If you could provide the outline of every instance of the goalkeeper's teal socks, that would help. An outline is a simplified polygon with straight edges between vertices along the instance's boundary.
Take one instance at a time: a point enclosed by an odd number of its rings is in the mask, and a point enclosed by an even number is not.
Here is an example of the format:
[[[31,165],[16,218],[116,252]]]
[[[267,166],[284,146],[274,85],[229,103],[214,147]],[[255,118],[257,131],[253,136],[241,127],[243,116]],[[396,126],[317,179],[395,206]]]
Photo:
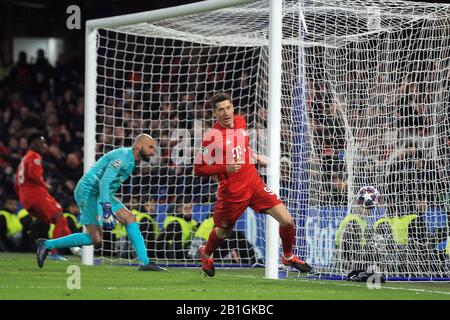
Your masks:
[[[77,233],[64,237],[50,240],[46,240],[44,244],[46,248],[51,250],[57,248],[63,248],[79,246],[83,246],[92,245],[92,241],[90,237],[87,233]],[[136,252],[138,258],[142,265],[147,265],[150,261],[147,255],[147,250],[145,246],[144,239],[140,231],[138,223],[134,222],[125,226],[129,238]]]
[[[128,236],[134,248],[138,258],[142,265],[147,265],[150,261],[147,255],[147,250],[145,244],[144,239],[140,231],[139,226],[137,222],[132,223],[125,226]]]
[[[76,233],[63,237],[45,241],[44,244],[46,248],[52,250],[52,249],[65,248],[80,246],[85,246],[92,245],[92,241],[90,236],[86,233]]]

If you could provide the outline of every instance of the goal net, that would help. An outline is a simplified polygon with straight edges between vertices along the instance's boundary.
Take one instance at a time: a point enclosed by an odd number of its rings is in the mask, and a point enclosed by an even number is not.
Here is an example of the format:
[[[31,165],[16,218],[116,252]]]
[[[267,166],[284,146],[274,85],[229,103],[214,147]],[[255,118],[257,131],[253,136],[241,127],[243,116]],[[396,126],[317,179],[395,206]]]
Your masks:
[[[94,150],[97,158],[114,148],[131,145],[134,137],[141,133],[150,133],[158,141],[158,154],[148,163],[139,164],[133,175],[123,186],[118,197],[137,214],[150,256],[162,264],[195,265],[198,261],[197,245],[205,241],[205,231],[213,228],[210,219],[216,198],[217,182],[214,177],[206,178],[193,176],[193,162],[204,133],[214,122],[209,99],[217,92],[224,91],[231,94],[236,111],[246,118],[253,149],[262,154],[267,154],[269,108],[281,108],[280,196],[294,218],[297,230],[295,252],[313,266],[313,275],[342,278],[352,270],[369,269],[380,271],[392,279],[424,278],[429,279],[448,277],[447,214],[449,207],[449,133],[450,5],[402,1],[361,1],[333,0],[283,1],[281,104],[269,107],[269,28],[270,0],[246,1],[230,7],[169,16],[167,8],[162,16],[102,26],[95,29],[96,56],[94,64],[96,110],[86,112],[95,119],[95,143],[84,148]],[[248,209],[236,224],[236,231],[215,256],[217,266],[252,266],[265,264],[265,216]],[[102,248],[96,251],[96,258],[117,263],[134,263],[136,259],[125,232],[119,227],[106,233]],[[359,188],[372,185],[380,192],[376,208],[369,210],[358,207],[356,199]],[[261,176],[266,179],[265,167],[258,167]]]

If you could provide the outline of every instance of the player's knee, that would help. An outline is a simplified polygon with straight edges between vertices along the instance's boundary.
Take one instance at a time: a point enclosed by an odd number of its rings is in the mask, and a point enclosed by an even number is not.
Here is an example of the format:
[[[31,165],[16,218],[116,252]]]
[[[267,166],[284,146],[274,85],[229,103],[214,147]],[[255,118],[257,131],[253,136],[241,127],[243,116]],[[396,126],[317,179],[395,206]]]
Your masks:
[[[91,238],[92,243],[96,249],[102,246],[102,234],[97,232],[93,233],[89,233],[90,238]]]
[[[133,223],[137,222],[137,221],[136,217],[132,214],[127,215],[124,219],[125,224],[128,224],[126,225]]]
[[[53,216],[51,220],[55,225],[60,224],[66,224],[66,220],[62,213],[60,212],[57,213]]]
[[[290,225],[292,225],[293,227],[294,223],[293,219],[290,215],[285,217],[284,216],[284,220],[283,218],[279,223],[281,227],[286,227]]]
[[[101,247],[102,245],[102,238],[97,236],[93,237],[91,235],[92,242],[94,246],[96,249]]]
[[[279,209],[279,213],[277,214],[278,218],[279,219],[277,219],[281,227],[286,227],[290,225],[294,225],[294,221],[292,217],[288,211],[287,211],[286,207],[282,206]]]
[[[137,220],[134,214],[133,214],[128,210],[126,208],[122,208],[115,213],[118,218],[118,220],[126,225],[137,222]]]

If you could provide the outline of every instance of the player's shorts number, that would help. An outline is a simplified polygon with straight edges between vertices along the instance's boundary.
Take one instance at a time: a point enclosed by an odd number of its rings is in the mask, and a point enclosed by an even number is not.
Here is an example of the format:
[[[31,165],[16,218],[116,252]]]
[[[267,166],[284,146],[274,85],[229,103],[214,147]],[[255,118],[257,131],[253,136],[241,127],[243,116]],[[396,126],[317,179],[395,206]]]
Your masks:
[[[264,187],[264,191],[265,191],[271,195],[275,195],[275,194],[270,188],[266,187]]]

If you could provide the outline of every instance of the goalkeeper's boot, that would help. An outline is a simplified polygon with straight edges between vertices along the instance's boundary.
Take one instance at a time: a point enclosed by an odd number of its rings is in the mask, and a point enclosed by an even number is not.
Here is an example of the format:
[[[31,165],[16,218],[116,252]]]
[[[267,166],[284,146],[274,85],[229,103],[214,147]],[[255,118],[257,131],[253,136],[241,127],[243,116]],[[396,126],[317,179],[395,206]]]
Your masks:
[[[215,271],[214,262],[212,258],[213,257],[207,258],[205,255],[205,245],[201,245],[199,248],[199,253],[201,258],[202,268],[206,275],[210,276],[208,277],[212,277],[215,275]]]
[[[153,262],[151,262],[145,265],[141,265],[138,267],[138,271],[166,271],[168,270],[157,265]]]
[[[283,256],[282,255],[281,261],[285,266],[289,266],[294,268],[301,272],[305,272],[306,273],[311,271],[312,270],[311,266],[307,264],[307,263],[296,256],[292,255],[291,258],[287,259]]]
[[[37,253],[37,262],[39,267],[42,268],[44,264],[44,262],[48,254],[51,250],[47,249],[44,244],[44,242],[48,239],[41,239],[43,238],[36,240],[35,245],[36,243],[37,250],[36,255]]]

